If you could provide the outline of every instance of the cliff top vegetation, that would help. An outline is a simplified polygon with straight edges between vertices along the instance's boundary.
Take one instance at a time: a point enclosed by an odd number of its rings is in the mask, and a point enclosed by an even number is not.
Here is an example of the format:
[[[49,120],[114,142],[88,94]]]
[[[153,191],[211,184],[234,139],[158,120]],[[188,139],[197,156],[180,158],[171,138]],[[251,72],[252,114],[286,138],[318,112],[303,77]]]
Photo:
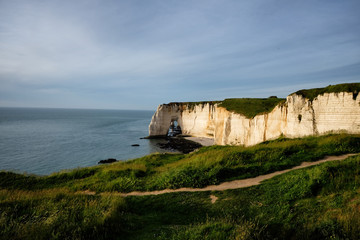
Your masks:
[[[223,102],[221,101],[200,101],[198,102],[170,102],[169,105],[180,105],[187,106],[185,107],[189,110],[192,110],[197,106],[201,105],[203,107],[207,104],[213,105]]]
[[[259,114],[271,112],[279,103],[281,103],[285,102],[285,99],[281,98],[277,98],[272,97],[268,98],[238,98],[226,99],[220,103],[219,107],[223,107],[225,108],[229,111],[241,114],[247,117],[248,118],[252,118]]]
[[[252,118],[260,114],[271,112],[278,104],[287,101],[283,98],[272,97],[267,98],[234,98],[226,99],[222,101],[211,101],[189,102],[172,102],[168,105],[185,105],[187,109],[192,110],[196,106],[208,104],[212,105],[219,104],[220,107],[223,107],[232,112],[244,115],[248,118]]]
[[[326,93],[333,93],[348,92],[352,92],[354,100],[355,100],[360,90],[360,83],[346,83],[344,84],[330,85],[324,88],[305,89],[297,91],[298,92],[292,93],[295,94],[300,95],[310,100],[310,101],[314,100],[317,96],[322,95]]]
[[[172,102],[168,105],[186,105],[186,108],[190,110],[194,109],[195,106],[209,104],[218,104],[218,106],[226,108],[229,111],[243,115],[250,119],[260,114],[268,113],[272,111],[277,105],[285,102],[287,100],[284,98],[271,97],[267,98],[232,98],[226,99],[222,101],[210,101],[188,102]],[[303,96],[311,101],[315,99],[316,97],[325,93],[352,92],[354,101],[360,91],[360,83],[347,83],[343,84],[331,85],[323,88],[305,89],[292,93]]]

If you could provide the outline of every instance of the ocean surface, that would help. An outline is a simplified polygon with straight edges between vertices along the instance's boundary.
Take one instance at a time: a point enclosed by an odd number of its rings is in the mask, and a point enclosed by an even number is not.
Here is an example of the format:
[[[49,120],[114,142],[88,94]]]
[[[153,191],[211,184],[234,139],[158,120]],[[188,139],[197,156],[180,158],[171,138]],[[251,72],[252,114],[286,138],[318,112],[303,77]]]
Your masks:
[[[162,140],[139,139],[148,135],[148,126],[154,111],[108,110],[55,109],[27,108],[0,108],[0,170],[8,170],[16,172],[45,175],[62,170],[96,165],[101,159],[115,158],[119,160],[126,160],[140,157],[155,152],[163,152],[156,144]],[[139,147],[132,147],[131,144],[139,144]]]

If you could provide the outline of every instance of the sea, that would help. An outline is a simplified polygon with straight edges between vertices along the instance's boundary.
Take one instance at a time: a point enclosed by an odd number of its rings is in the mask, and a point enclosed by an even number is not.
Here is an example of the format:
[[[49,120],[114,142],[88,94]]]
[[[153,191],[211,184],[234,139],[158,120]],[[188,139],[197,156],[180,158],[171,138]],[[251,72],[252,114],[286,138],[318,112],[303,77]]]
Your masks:
[[[151,153],[164,151],[156,145],[163,140],[153,139],[139,139],[148,136],[148,127],[154,111],[124,110],[104,110],[70,109],[24,108],[0,108],[0,170],[39,175],[46,175],[64,170],[97,165],[100,160],[114,158],[123,161],[141,157]],[[139,143],[138,147],[130,146]]]

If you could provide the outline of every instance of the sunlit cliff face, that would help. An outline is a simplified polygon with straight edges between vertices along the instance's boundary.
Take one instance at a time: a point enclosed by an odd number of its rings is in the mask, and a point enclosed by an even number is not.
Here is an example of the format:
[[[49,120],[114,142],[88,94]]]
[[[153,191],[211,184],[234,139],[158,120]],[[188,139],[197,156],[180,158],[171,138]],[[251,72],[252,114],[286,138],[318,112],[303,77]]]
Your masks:
[[[171,122],[176,119],[184,134],[199,137],[203,137],[214,138],[215,143],[221,145],[253,145],[268,140],[277,138],[281,136],[290,137],[301,137],[311,135],[320,135],[335,132],[360,133],[360,96],[354,97],[353,93],[325,93],[324,95],[320,95],[312,101],[295,94],[289,95],[285,103],[277,106],[269,113],[258,115],[251,119],[239,114],[231,112],[213,103],[206,103],[188,106],[186,103],[166,104],[160,105],[155,113],[149,126],[149,136],[166,135],[169,129]]]

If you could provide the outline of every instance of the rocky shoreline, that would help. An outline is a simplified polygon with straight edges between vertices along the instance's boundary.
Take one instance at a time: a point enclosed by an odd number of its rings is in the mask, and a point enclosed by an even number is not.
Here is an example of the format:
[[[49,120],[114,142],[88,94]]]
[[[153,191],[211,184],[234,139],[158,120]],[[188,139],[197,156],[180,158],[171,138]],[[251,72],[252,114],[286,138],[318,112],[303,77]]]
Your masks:
[[[197,149],[201,147],[202,147],[202,145],[196,142],[190,140],[184,139],[186,138],[179,136],[175,136],[177,137],[162,137],[168,142],[164,143],[158,143],[157,145],[161,148],[167,150],[165,149],[172,150],[176,150],[185,154],[192,152]]]
[[[174,137],[164,136],[157,136],[156,139],[162,139],[166,141],[162,143],[157,143],[156,145],[162,149],[172,151],[177,151],[186,154],[194,151],[197,149],[202,147],[203,145],[197,142],[191,140],[185,139],[190,137],[185,136],[178,136]],[[101,160],[97,163],[100,164],[107,164],[120,161],[114,158],[109,158],[107,159]],[[139,146],[139,144],[134,144],[130,146]],[[152,139],[150,138],[141,138],[144,139]]]

